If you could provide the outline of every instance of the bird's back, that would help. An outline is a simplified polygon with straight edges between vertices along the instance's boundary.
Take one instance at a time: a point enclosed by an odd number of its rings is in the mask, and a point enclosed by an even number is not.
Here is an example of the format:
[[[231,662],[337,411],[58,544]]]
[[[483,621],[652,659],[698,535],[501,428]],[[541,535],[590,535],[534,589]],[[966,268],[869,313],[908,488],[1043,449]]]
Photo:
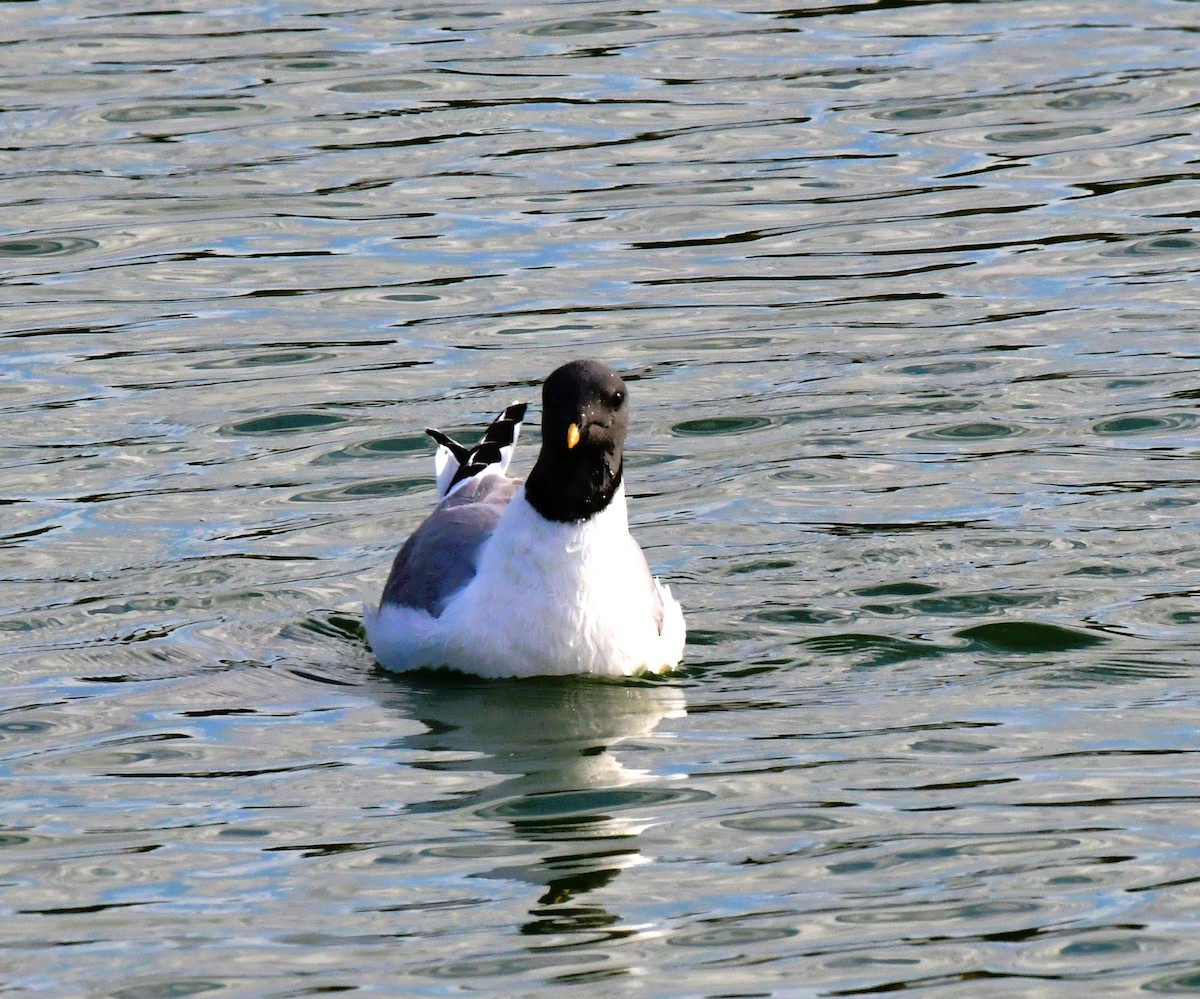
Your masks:
[[[459,484],[409,538],[397,554],[380,603],[424,610],[435,617],[440,614],[447,601],[475,576],[479,548],[491,534],[522,481],[497,474],[475,475]]]

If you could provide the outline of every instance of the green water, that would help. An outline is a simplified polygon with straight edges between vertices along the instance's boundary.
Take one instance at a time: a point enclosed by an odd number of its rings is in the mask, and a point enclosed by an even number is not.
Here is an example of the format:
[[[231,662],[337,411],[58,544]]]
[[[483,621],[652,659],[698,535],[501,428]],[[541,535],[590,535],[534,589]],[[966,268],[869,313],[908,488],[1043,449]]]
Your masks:
[[[0,991],[46,997],[535,996],[1116,996],[1199,993],[1200,513],[1196,3],[1169,1],[814,4],[756,9],[277,4],[166,8],[72,2],[5,3],[0,61],[0,413]],[[691,634],[683,669],[665,681],[485,683],[391,676],[375,668],[361,637],[360,601],[377,597],[393,553],[434,501],[428,425],[466,434],[577,355],[608,360],[631,384],[628,478],[633,530],[684,606]],[[514,465],[527,472],[537,445],[537,409]]]

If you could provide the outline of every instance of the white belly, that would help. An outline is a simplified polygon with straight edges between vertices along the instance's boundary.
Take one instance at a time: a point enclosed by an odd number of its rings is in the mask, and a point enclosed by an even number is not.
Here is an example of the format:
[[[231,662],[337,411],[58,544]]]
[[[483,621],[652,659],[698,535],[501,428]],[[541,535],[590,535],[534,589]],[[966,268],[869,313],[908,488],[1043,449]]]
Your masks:
[[[446,666],[486,677],[580,674],[623,676],[663,671],[677,665],[682,656],[685,632],[681,610],[666,588],[647,578],[644,557],[628,531],[623,487],[604,511],[583,524],[551,523],[540,517],[519,491],[481,552],[476,577],[447,604],[439,618],[411,608],[389,606],[364,614],[372,647],[383,666],[396,670]],[[663,613],[661,634],[655,619],[651,585],[661,595]]]

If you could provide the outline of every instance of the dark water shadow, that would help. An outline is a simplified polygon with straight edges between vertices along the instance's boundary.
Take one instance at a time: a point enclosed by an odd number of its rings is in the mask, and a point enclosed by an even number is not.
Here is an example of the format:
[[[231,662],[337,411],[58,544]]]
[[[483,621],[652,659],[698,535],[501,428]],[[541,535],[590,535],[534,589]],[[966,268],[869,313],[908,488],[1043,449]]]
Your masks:
[[[649,736],[664,719],[684,714],[686,701],[678,687],[668,682],[617,682],[570,678],[486,681],[442,671],[393,676],[379,669],[367,685],[383,707],[420,722],[427,731],[397,739],[390,747],[403,752],[414,770],[492,774],[496,780],[468,790],[458,790],[407,806],[408,814],[446,814],[449,825],[478,824],[487,833],[476,857],[485,864],[467,876],[536,885],[539,893],[521,933],[536,936],[573,931],[593,932],[620,924],[619,917],[600,906],[580,903],[580,897],[613,881],[626,868],[645,862],[638,835],[664,808],[696,794],[673,781],[624,763],[612,750],[623,741]]]

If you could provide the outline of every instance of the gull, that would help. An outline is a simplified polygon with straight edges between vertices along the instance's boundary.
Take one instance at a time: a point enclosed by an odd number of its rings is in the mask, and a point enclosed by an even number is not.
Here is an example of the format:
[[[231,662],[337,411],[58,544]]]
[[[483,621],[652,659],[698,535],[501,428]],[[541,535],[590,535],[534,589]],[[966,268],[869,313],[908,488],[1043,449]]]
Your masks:
[[[465,447],[439,431],[427,431],[438,444],[435,460],[439,504],[397,553],[377,608],[363,608],[369,644],[380,664],[392,671],[444,668],[493,678],[584,674],[618,678],[666,671],[681,662],[685,638],[684,614],[668,588],[652,576],[641,548],[629,532],[622,457],[628,423],[628,388],[621,378],[603,363],[581,359],[554,370],[543,384],[542,442],[537,461],[525,481],[506,475],[526,409],[520,402],[506,408],[474,447]]]

